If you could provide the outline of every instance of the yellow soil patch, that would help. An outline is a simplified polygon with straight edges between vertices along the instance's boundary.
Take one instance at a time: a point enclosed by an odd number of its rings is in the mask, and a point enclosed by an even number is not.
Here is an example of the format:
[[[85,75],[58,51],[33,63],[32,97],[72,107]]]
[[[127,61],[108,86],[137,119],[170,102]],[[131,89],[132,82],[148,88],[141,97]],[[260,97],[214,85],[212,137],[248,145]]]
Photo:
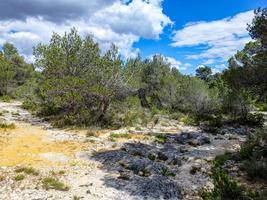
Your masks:
[[[13,130],[0,131],[0,166],[6,166],[8,167],[20,165],[35,166],[50,166],[59,163],[53,163],[41,157],[40,154],[49,153],[58,153],[63,154],[71,158],[73,158],[74,153],[83,149],[83,144],[68,141],[62,142],[55,142],[46,140],[47,134],[46,130],[45,130],[40,127],[34,126],[27,124],[16,124],[16,128]]]

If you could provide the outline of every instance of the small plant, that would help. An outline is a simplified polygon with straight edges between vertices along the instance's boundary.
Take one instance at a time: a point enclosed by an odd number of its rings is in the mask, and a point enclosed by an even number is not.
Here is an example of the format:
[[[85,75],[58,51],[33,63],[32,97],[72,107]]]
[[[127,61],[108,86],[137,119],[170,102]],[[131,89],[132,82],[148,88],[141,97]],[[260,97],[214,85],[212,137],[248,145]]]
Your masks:
[[[170,118],[176,120],[180,120],[184,115],[183,114],[179,112],[174,112],[176,113],[172,113],[170,116]]]
[[[0,122],[0,128],[3,129],[15,129],[15,124],[11,123],[12,124],[3,123],[5,122]]]
[[[155,161],[157,159],[157,155],[153,153],[149,153],[151,154],[148,154],[148,158],[153,161]]]
[[[130,139],[131,139],[131,135],[127,133],[121,133],[115,134],[117,133],[113,133],[109,136],[113,139],[121,138]]]
[[[158,107],[157,109],[155,106],[151,108],[151,117],[152,117],[159,113]]]
[[[162,144],[167,142],[167,137],[166,136],[162,134],[159,134],[155,136],[155,142],[160,143]]]
[[[11,114],[14,116],[20,116],[19,112],[12,112]]]
[[[5,177],[4,176],[0,176],[0,182],[4,181],[5,179]]]
[[[73,200],[81,200],[81,198],[77,196],[75,196],[74,195]]]
[[[24,179],[26,177],[23,175],[19,175],[15,176],[14,180],[16,181],[20,181]]]
[[[9,103],[11,100],[11,98],[9,96],[5,95],[6,96],[2,96],[1,99],[3,102]]]
[[[47,190],[52,189],[62,191],[68,191],[69,189],[70,188],[63,183],[56,179],[50,177],[46,177],[48,178],[45,178],[42,180],[43,188]]]
[[[57,173],[60,175],[64,175],[65,173],[65,171],[63,170],[61,170]]]
[[[187,115],[181,118],[181,122],[182,122],[186,125],[196,126],[200,124],[199,123],[197,119],[195,119],[197,118],[189,115]]]
[[[19,168],[15,170],[16,173],[20,173],[24,172],[25,174],[37,176],[39,175],[39,171],[38,173],[34,168],[30,167],[29,168],[25,167],[21,167],[23,168]]]
[[[170,176],[174,177],[175,175],[175,173],[171,171],[166,167],[165,167],[161,169],[161,174],[164,176]]]

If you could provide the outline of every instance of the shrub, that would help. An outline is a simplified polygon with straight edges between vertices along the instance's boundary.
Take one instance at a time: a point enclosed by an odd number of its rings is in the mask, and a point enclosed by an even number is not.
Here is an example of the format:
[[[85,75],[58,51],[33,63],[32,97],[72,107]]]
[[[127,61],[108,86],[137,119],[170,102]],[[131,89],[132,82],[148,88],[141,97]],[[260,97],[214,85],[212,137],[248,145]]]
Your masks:
[[[23,100],[22,107],[22,108],[32,111],[36,111],[38,107],[38,106],[34,101],[30,100],[25,100],[24,102]]]
[[[267,180],[267,163],[266,165],[267,160],[259,160],[261,161],[253,160],[245,161],[244,161],[242,165],[243,169],[247,172],[248,176],[253,179],[259,178],[263,180]]]

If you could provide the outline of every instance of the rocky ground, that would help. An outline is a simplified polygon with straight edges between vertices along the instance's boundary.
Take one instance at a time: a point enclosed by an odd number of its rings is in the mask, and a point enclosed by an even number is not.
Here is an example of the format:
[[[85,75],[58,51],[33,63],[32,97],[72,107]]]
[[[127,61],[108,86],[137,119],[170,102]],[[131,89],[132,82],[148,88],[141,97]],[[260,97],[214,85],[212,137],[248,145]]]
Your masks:
[[[112,200],[175,199],[189,199],[193,200],[200,199],[199,192],[205,188],[209,190],[213,188],[212,180],[209,178],[211,162],[214,157],[227,151],[235,151],[239,149],[247,134],[251,130],[247,127],[222,127],[217,135],[206,132],[198,127],[186,126],[175,120],[159,117],[159,122],[155,124],[151,123],[147,127],[127,128],[116,130],[99,130],[95,128],[91,130],[62,129],[55,129],[50,124],[32,116],[29,112],[21,108],[21,102],[13,102],[9,103],[0,103],[1,122],[8,124],[14,123],[15,128],[0,128],[0,199],[21,200],[56,200],[60,199],[67,200],[79,199],[92,200]],[[45,181],[47,177],[60,181],[64,186],[61,192],[57,187],[45,188]],[[36,173],[18,172],[22,167],[34,169]],[[18,179],[19,175],[24,177]]]

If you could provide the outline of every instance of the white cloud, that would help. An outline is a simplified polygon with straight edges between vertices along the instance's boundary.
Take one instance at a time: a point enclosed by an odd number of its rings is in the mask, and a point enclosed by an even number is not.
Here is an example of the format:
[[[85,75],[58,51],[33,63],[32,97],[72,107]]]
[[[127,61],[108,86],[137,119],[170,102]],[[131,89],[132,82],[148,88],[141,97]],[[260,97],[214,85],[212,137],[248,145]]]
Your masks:
[[[139,49],[133,48],[133,44],[141,38],[158,39],[163,31],[164,27],[172,23],[170,19],[163,13],[162,4],[162,0],[114,0],[110,1],[104,0],[90,0],[90,3],[86,4],[86,12],[82,9],[87,1],[83,0],[73,1],[75,0],[68,0],[68,5],[72,5],[78,7],[77,11],[82,10],[79,17],[74,8],[75,14],[74,18],[64,14],[66,10],[70,9],[71,6],[65,8],[62,12],[60,23],[56,19],[56,14],[49,16],[49,12],[40,8],[39,13],[33,12],[27,12],[17,8],[19,13],[15,16],[10,16],[10,19],[0,19],[0,46],[6,41],[10,42],[17,46],[20,52],[26,56],[30,56],[32,51],[32,47],[40,42],[45,43],[49,42],[52,33],[55,32],[62,34],[66,31],[68,31],[75,26],[81,35],[92,34],[103,50],[107,50],[112,42],[117,45],[121,54],[126,57],[134,57],[139,51]],[[35,0],[26,0],[27,5],[37,6]],[[47,7],[51,8],[51,5],[46,5],[44,0],[38,0]],[[8,8],[9,2],[0,4]],[[66,1],[58,0],[54,1],[59,4]],[[19,18],[20,14],[24,17]]]
[[[177,47],[192,46],[196,46],[203,45],[207,48],[199,54],[186,56],[189,59],[210,59],[209,62],[213,59],[223,58],[222,59],[226,60],[238,50],[242,48],[247,42],[251,40],[246,29],[247,28],[247,24],[251,22],[253,18],[253,11],[249,11],[242,13],[238,14],[233,17],[230,17],[219,20],[207,22],[203,21],[191,23],[189,23],[182,29],[174,32],[173,41],[172,46]]]
[[[170,57],[165,57],[167,61],[168,62],[169,62],[171,66],[175,68],[180,69],[180,68],[182,65],[182,63],[174,58]]]
[[[179,61],[172,57],[165,57],[168,63],[169,62],[171,66],[172,67],[176,68],[182,71],[186,70],[190,67],[193,66],[189,63],[183,63]]]

